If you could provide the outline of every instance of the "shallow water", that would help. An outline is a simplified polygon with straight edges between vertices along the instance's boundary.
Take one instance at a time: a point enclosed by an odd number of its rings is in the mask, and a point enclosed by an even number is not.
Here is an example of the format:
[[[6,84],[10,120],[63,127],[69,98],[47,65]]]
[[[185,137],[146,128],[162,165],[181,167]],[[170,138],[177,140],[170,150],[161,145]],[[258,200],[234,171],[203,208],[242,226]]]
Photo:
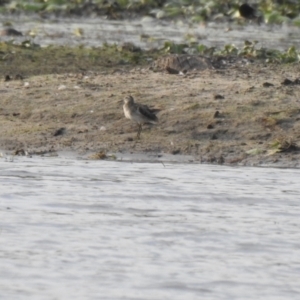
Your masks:
[[[159,20],[147,17],[131,20],[120,20],[114,21],[103,18],[79,18],[43,19],[35,17],[21,16],[17,18],[12,16],[2,16],[2,23],[11,22],[14,28],[23,32],[24,37],[15,37],[16,42],[21,42],[25,40],[32,39],[36,43],[43,46],[52,45],[84,45],[88,47],[95,46],[100,46],[106,43],[113,44],[111,43],[121,44],[125,42],[131,42],[144,49],[148,49],[162,47],[166,41],[172,41],[176,43],[186,43],[190,41],[190,37],[193,37],[195,42],[211,47],[223,48],[227,44],[234,44],[239,47],[243,46],[245,40],[254,41],[259,41],[258,48],[263,47],[281,50],[286,50],[291,46],[300,47],[300,41],[299,28],[294,26],[284,25],[274,25],[274,26],[263,24],[260,26],[254,24],[250,24],[243,26],[232,23],[209,23],[205,25],[197,24],[191,24],[187,21],[176,21],[178,22]],[[83,31],[82,35],[77,37],[75,33],[79,28]],[[11,40],[11,37],[2,37],[2,39]]]
[[[0,299],[208,299],[299,299],[300,251],[300,196],[299,180],[300,170],[263,168],[236,168],[198,164],[140,163],[77,160],[63,157],[53,158],[20,157],[11,161],[0,158],[0,257],[1,261],[0,284]]]

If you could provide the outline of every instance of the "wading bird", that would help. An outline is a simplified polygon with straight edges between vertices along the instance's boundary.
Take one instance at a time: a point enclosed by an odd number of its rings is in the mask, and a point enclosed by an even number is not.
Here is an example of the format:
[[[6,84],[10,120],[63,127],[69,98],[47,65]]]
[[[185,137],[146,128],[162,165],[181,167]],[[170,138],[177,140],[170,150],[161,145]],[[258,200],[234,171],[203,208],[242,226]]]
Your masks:
[[[158,121],[158,119],[156,115],[160,110],[161,109],[150,108],[146,105],[140,104],[135,102],[133,97],[131,96],[126,96],[124,99],[124,104],[123,106],[124,114],[126,118],[136,122],[138,125],[137,140],[138,138],[139,140],[142,129],[142,125],[148,123],[156,124]]]

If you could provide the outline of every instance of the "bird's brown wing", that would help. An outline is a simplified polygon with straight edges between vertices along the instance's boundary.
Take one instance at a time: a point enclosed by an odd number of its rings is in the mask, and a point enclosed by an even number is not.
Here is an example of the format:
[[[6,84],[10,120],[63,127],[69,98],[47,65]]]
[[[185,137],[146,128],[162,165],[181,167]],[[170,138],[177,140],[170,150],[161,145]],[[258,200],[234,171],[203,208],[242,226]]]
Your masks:
[[[154,121],[152,122],[157,122],[158,120],[157,116],[155,115],[158,111],[154,109],[150,109],[147,105],[139,105],[138,108],[139,113],[143,115],[150,120],[149,121],[149,122]]]
[[[156,114],[162,110],[162,109],[155,107],[151,107],[149,108],[148,106],[148,108],[152,113],[156,115]]]

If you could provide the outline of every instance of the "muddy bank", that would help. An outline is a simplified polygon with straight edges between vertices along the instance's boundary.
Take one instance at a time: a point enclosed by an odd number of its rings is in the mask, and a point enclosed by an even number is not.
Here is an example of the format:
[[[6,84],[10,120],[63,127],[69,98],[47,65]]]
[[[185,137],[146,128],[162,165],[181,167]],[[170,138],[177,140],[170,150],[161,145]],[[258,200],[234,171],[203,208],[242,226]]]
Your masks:
[[[0,87],[1,100],[0,115],[0,147],[12,153],[22,149],[31,153],[44,153],[63,150],[69,150],[81,153],[167,153],[173,155],[191,155],[197,162],[251,165],[271,165],[298,167],[300,155],[297,145],[300,137],[300,123],[298,65],[265,65],[260,62],[246,65],[235,64],[226,69],[208,69],[200,71],[190,71],[183,75],[175,75],[164,72],[154,72],[147,67],[132,68],[120,67],[99,71],[89,71],[82,73],[54,74],[31,76],[21,80],[2,81]],[[140,141],[135,140],[137,125],[124,118],[122,107],[122,98],[127,95],[131,95],[139,102],[160,108],[158,126],[144,126]]]

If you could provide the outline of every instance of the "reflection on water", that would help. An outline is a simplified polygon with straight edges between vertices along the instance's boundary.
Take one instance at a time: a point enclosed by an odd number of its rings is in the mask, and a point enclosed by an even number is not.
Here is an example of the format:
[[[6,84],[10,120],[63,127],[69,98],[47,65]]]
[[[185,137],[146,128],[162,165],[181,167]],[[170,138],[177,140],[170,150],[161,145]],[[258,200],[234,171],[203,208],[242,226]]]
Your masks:
[[[0,280],[0,299],[261,299],[298,299],[300,290],[299,282],[300,268],[300,233],[299,170],[286,169],[236,168],[190,164],[161,164],[95,161],[84,161],[62,158],[18,158],[11,162],[0,160],[0,244],[1,269]]]
[[[209,23],[204,26],[197,24],[190,24],[186,21],[173,22],[153,19],[149,17],[132,20],[122,20],[114,21],[101,18],[58,19],[52,20],[47,20],[24,16],[16,18],[10,17],[8,18],[2,17],[2,22],[13,22],[15,28],[22,31],[26,36],[20,37],[15,37],[16,41],[21,41],[31,39],[36,43],[44,46],[56,44],[57,45],[83,45],[91,47],[101,46],[105,43],[116,43],[131,42],[145,49],[164,46],[165,41],[172,41],[176,43],[185,43],[189,42],[188,37],[193,37],[197,43],[212,47],[222,48],[227,44],[234,44],[239,47],[243,45],[245,40],[253,41],[255,40],[260,43],[258,47],[274,48],[280,50],[286,50],[291,46],[300,47],[300,41],[299,28],[286,25],[281,26],[277,25],[272,26],[264,24],[260,26],[253,24],[242,26],[231,23]],[[83,35],[78,37],[74,33],[79,28],[83,30]],[[11,40],[11,37],[2,37],[2,39]]]

